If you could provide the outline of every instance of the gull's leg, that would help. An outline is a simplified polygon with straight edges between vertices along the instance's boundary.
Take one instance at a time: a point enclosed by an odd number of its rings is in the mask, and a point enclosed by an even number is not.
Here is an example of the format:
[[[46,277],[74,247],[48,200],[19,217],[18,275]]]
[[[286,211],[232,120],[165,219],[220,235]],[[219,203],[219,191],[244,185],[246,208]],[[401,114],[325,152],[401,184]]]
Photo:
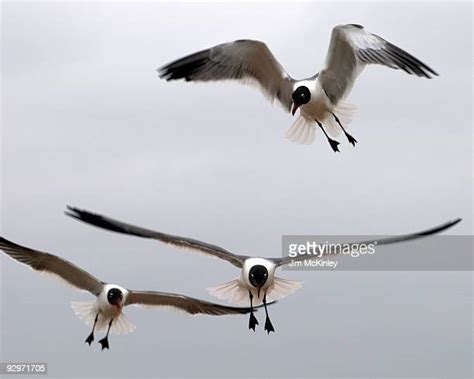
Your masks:
[[[335,140],[330,138],[326,132],[322,124],[316,119],[315,120],[316,122],[319,126],[323,132],[327,139],[330,145],[334,152],[339,152],[338,146],[339,144],[339,142]]]
[[[357,142],[357,140],[348,133],[347,133],[345,129],[341,123],[339,119],[336,115],[337,114],[332,113],[333,116],[335,120],[339,125],[343,131],[346,137],[350,143],[351,143],[354,147]]]
[[[109,321],[107,332],[104,338],[100,340],[99,341],[102,347],[102,350],[107,349],[109,349],[108,337],[113,320],[113,318]]]
[[[263,302],[265,310],[266,315],[265,328],[264,328],[267,332],[268,334],[275,331],[273,326],[268,315],[268,313],[266,301],[266,292],[263,298]]]
[[[97,314],[95,318],[92,330],[90,334],[85,341],[87,343],[90,345],[94,340],[94,332],[96,325],[96,324],[98,320],[98,315],[100,314]]]
[[[258,321],[255,316],[253,312],[253,295],[251,291],[249,289],[250,305],[251,311],[249,321],[249,329],[251,329],[255,331],[255,326],[258,325]]]

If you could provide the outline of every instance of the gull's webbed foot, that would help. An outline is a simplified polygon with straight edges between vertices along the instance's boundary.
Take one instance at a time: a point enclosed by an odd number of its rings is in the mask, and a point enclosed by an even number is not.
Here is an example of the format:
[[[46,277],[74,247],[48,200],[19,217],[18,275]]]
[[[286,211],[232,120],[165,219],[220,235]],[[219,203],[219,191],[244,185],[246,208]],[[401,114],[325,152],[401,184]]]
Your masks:
[[[107,336],[102,339],[98,341],[101,345],[102,346],[102,350],[107,349],[109,349],[109,345],[108,338]]]
[[[274,332],[275,330],[272,323],[271,322],[269,317],[267,317],[265,323],[265,331],[267,331],[268,335],[270,332]]]
[[[89,333],[91,334],[86,338],[85,342],[89,344],[90,347],[91,344],[94,340],[94,335],[93,333]]]
[[[255,331],[255,326],[259,324],[258,321],[253,313],[250,314],[249,323],[249,329],[253,329],[251,330]]]

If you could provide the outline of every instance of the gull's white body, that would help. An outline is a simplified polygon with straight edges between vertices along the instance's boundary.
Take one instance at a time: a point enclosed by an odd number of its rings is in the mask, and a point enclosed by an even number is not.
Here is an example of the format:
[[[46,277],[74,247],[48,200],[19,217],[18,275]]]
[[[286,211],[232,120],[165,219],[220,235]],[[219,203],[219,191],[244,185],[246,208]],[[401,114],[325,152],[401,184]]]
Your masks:
[[[282,299],[302,287],[302,283],[294,281],[276,277],[275,272],[277,267],[275,263],[269,260],[262,258],[249,258],[244,261],[240,277],[231,281],[215,287],[207,288],[210,294],[220,299],[229,301],[234,304],[245,305],[249,305],[249,290],[253,296],[253,304],[258,305],[262,303],[264,294],[266,294],[267,302]],[[260,290],[260,293],[251,283],[249,279],[249,273],[252,267],[258,265],[262,265],[268,270],[268,276],[267,280]]]
[[[332,104],[330,100],[325,93],[318,76],[316,79],[299,81],[294,84],[293,90],[296,90],[299,86],[304,86],[308,88],[311,94],[310,100],[307,104],[303,104],[299,109],[300,115],[288,130],[286,136],[293,142],[301,144],[310,144],[314,141],[316,128],[318,127],[316,120],[320,122],[331,135],[335,137],[341,133],[341,129],[335,120],[333,114],[335,114],[345,127],[349,124],[356,110],[356,107],[347,103],[340,101],[336,105]]]
[[[311,94],[311,99],[307,104],[303,104],[300,108],[300,114],[304,116],[313,120],[317,119],[321,122],[325,120],[328,115],[329,114],[334,111],[335,107],[330,101],[328,97],[326,96],[322,87],[317,77],[315,80],[306,80],[297,82],[294,86],[294,90],[301,86],[305,86],[310,90]]]
[[[98,318],[95,330],[98,331],[106,330],[111,319],[113,318],[113,321],[110,332],[116,334],[127,334],[133,332],[136,328],[125,316],[122,311],[129,292],[128,290],[120,286],[111,284],[107,284],[97,298],[93,301],[76,302],[76,301],[71,302],[71,306],[76,315],[89,326],[92,326],[98,314]],[[118,308],[107,301],[107,292],[113,288],[117,288],[122,292],[123,296],[120,308]]]

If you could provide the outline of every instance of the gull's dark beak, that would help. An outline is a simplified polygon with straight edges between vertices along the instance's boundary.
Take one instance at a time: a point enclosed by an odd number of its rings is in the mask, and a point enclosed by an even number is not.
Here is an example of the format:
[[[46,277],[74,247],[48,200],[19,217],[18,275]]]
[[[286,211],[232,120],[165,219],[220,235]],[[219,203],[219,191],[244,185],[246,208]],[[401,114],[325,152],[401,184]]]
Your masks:
[[[261,287],[258,287],[257,290],[257,297],[259,300],[260,296]]]
[[[121,302],[123,298],[122,296],[120,297],[119,297],[113,305],[116,307],[119,312],[120,312],[121,308]]]
[[[294,116],[296,112],[300,105],[299,105],[295,103],[293,103],[292,112],[291,110],[292,116]]]

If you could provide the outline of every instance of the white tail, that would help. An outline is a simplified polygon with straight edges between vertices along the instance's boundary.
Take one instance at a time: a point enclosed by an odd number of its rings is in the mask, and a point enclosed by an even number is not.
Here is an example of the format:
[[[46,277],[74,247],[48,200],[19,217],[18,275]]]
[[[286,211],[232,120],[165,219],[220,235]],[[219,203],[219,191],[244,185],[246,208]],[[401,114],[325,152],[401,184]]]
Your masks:
[[[287,132],[285,136],[293,142],[300,144],[312,144],[315,138],[316,129],[318,126],[314,120],[305,116],[300,115],[295,121]],[[351,121],[356,111],[356,106],[346,103],[340,102],[333,112],[338,118],[345,129]],[[336,137],[343,131],[340,126],[336,121],[332,113],[327,112],[325,117],[323,119],[319,120],[325,129],[331,136]]]
[[[274,282],[269,288],[267,292],[267,299],[270,301],[279,300],[293,293],[297,290],[302,287],[302,283],[296,281],[275,277]]]
[[[357,108],[353,105],[348,103],[340,102],[336,108],[332,112],[337,116],[343,127],[347,130],[347,126],[349,125],[352,120]],[[332,114],[328,113],[326,118],[321,121],[325,129],[331,136],[336,137],[340,135],[342,131],[341,127],[337,122]]]
[[[249,306],[249,291],[238,278],[233,280],[218,286],[207,289],[210,294],[222,300],[226,300],[234,304]]]
[[[207,289],[210,294],[222,300],[226,300],[234,304],[242,306],[248,306],[250,302],[249,295],[249,289],[238,279],[236,279],[218,286]],[[281,299],[293,293],[302,286],[301,282],[275,277],[273,282],[266,291],[268,302]],[[253,301],[253,305],[257,305],[262,304],[263,296],[262,292],[259,299],[256,289],[251,289],[252,293],[254,297]]]
[[[286,137],[291,141],[300,144],[312,144],[314,140],[315,136],[315,128],[316,124],[315,124],[314,120],[308,119],[301,115],[295,120],[295,121],[287,132]]]
[[[103,316],[98,310],[95,301],[83,302],[75,302],[71,302],[71,307],[80,320],[92,327],[93,324],[98,313],[99,313],[98,319],[96,324],[95,331],[102,331],[107,329],[110,319]],[[127,334],[133,332],[136,328],[125,316],[122,312],[119,316],[114,318],[110,332],[114,334]]]

